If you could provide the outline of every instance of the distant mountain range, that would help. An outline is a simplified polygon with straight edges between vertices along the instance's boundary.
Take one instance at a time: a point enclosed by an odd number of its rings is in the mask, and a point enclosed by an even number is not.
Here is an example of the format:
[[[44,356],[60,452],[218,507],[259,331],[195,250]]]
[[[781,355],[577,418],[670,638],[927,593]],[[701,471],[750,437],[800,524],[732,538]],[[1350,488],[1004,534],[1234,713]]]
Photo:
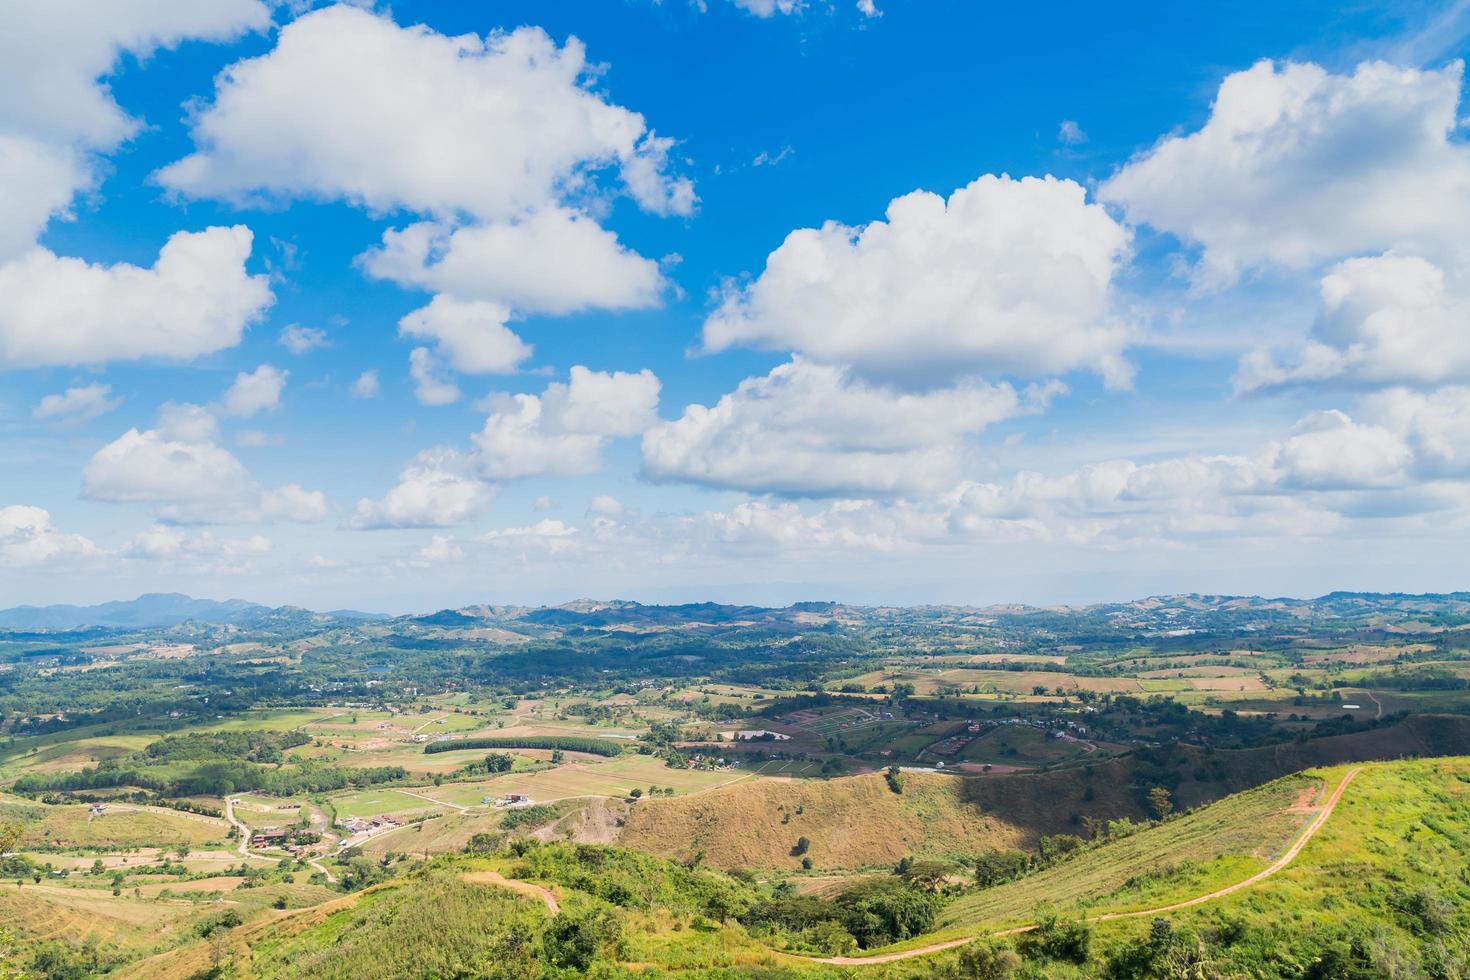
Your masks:
[[[1079,624],[1085,620],[1117,628],[1218,628],[1225,625],[1322,619],[1358,619],[1382,625],[1424,620],[1444,626],[1470,622],[1470,593],[1421,594],[1336,592],[1311,599],[1186,594],[1090,605],[1043,607],[1009,604],[983,606],[860,607],[831,602],[802,602],[779,608],[703,602],[678,605],[648,605],[632,601],[580,599],[554,606],[474,605],[427,614],[396,617],[345,609],[317,612],[294,606],[272,607],[237,599],[223,601],[196,599],[180,593],[149,593],[132,600],[91,605],[21,606],[0,610],[0,630],[52,630],[91,627],[130,629],[170,627],[189,622],[250,627],[293,625],[327,627],[337,623],[395,622],[410,627],[456,630],[496,626],[516,631],[718,629],[761,625],[793,631],[828,623],[912,617],[987,624],[1053,618]]]
[[[377,620],[391,618],[386,615],[340,610],[319,614],[293,607],[274,608],[238,599],[220,601],[194,598],[180,593],[149,593],[128,601],[114,601],[88,606],[69,605],[21,606],[0,610],[0,629],[72,629],[86,627],[137,629],[174,626],[186,622],[251,625],[274,619],[317,616],[345,620]]]

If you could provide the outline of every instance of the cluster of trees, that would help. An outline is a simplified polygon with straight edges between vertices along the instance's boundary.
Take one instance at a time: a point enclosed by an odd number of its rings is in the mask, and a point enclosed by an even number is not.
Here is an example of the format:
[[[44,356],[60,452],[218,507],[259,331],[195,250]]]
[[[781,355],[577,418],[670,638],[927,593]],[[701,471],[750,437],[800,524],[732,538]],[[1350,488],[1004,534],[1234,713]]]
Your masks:
[[[423,750],[427,754],[474,749],[494,749],[517,748],[546,749],[583,752],[612,758],[622,753],[624,746],[612,741],[590,737],[568,736],[496,736],[428,743]]]
[[[289,768],[274,768],[243,761],[220,761],[200,763],[180,773],[172,766],[154,768],[111,762],[69,773],[30,774],[17,779],[14,792],[31,795],[126,786],[132,786],[170,796],[225,796],[239,792],[259,792],[280,796],[291,796],[399,781],[407,778],[407,771],[401,766],[347,768],[308,762]]]

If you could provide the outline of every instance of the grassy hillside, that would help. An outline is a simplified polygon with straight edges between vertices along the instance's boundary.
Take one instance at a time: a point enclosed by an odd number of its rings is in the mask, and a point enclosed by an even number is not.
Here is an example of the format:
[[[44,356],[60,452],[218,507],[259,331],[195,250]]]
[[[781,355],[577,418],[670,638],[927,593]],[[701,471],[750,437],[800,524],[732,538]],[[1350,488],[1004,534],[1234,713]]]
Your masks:
[[[750,780],[688,799],[644,799],[627,816],[619,841],[627,846],[682,859],[700,853],[715,867],[792,869],[801,863],[790,851],[799,836],[811,840],[809,855],[817,868],[851,868],[890,864],[905,856],[962,856],[989,849],[1034,846],[1042,835],[1082,833],[1083,817],[1147,819],[1146,791],[1153,786],[1165,786],[1179,809],[1192,808],[1309,768],[1350,762],[1470,753],[1470,717],[1422,715],[1366,731],[1250,749],[1212,750],[1179,744],[1139,750],[1122,757],[1040,773],[964,777],[907,773],[903,794],[891,793],[881,775],[870,775],[821,781]]]
[[[941,921],[944,926],[972,926],[977,923],[1027,922],[1041,896],[1061,912],[1085,911],[1089,914],[1153,907],[1163,889],[1195,895],[1248,877],[1263,868],[1283,850],[1311,817],[1310,805],[1322,795],[1324,780],[1307,774],[1296,774],[1224,799],[1183,816],[1089,850],[1038,873],[958,898],[946,909]]]
[[[619,842],[625,846],[680,859],[703,853],[705,862],[723,868],[795,869],[807,855],[818,868],[848,868],[893,863],[908,855],[957,856],[980,849],[1013,847],[1026,840],[1027,832],[975,807],[966,798],[966,781],[949,776],[913,773],[904,774],[904,792],[895,795],[882,775],[873,774],[832,780],[751,780],[689,798],[641,800],[627,815]],[[802,836],[811,842],[804,856],[791,853]]]

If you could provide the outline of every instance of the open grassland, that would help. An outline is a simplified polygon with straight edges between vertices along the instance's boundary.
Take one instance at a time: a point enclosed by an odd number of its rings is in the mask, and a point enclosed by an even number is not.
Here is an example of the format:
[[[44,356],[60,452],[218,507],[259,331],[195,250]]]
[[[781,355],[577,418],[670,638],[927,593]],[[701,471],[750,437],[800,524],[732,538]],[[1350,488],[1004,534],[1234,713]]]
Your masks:
[[[172,847],[183,844],[193,846],[224,841],[228,828],[223,820],[166,809],[114,803],[101,814],[93,815],[88,806],[81,804],[49,804],[0,801],[0,823],[12,821],[19,823],[23,830],[21,841],[23,847],[81,848],[99,850],[146,846]]]
[[[869,688],[879,685],[912,684],[917,694],[929,695],[950,687],[966,690],[977,686],[981,693],[1031,694],[1034,687],[1040,686],[1051,692],[1059,688],[1070,691],[1085,690],[1100,693],[1140,693],[1143,689],[1138,680],[1128,677],[1086,677],[1046,670],[1020,671],[961,668],[938,670],[898,668],[874,671],[843,682],[859,684]]]
[[[750,775],[739,770],[714,772],[685,769],[671,769],[653,756],[626,755],[592,762],[576,762],[533,773],[512,773],[483,780],[424,788],[424,795],[464,806],[479,806],[484,796],[498,797],[510,793],[522,793],[539,802],[581,797],[599,796],[623,798],[636,788],[646,792],[653,786],[672,788],[679,794],[694,793],[746,778]]]
[[[1092,754],[1087,743],[1052,738],[1048,732],[1028,725],[1008,725],[994,727],[981,733],[954,756],[944,758],[948,761],[956,761],[1025,766],[1041,766],[1080,759]]]
[[[154,740],[156,736],[140,735],[106,735],[49,745],[34,751],[11,755],[0,765],[0,780],[9,780],[28,773],[50,773],[76,771],[109,759],[116,758],[141,749]]]
[[[331,797],[331,803],[339,817],[372,817],[384,815],[405,815],[436,810],[435,804],[422,798],[396,790],[384,788],[372,788]]]
[[[801,856],[791,854],[799,837],[810,839],[809,857],[819,868],[855,868],[895,862],[905,856],[958,856],[989,847],[1014,847],[1026,838],[1025,832],[973,806],[965,798],[965,781],[954,777],[909,773],[902,794],[894,794],[882,776],[870,775],[823,781],[757,779],[685,799],[643,800],[629,812],[619,843],[679,860],[701,853],[709,864],[725,868],[793,869],[800,866]]]

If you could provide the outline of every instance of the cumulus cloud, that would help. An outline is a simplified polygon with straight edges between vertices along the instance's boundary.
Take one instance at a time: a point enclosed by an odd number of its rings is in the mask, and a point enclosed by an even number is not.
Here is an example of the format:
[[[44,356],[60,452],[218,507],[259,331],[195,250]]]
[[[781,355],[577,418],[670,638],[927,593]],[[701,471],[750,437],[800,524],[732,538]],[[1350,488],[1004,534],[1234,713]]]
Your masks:
[[[649,477],[751,491],[813,495],[888,494],[934,488],[957,478],[961,438],[997,421],[1043,405],[1053,389],[1036,389],[1024,399],[1011,386],[971,382],[923,393],[899,392],[851,377],[846,370],[797,359],[761,377],[747,379],[714,406],[689,405],[679,420],[659,424],[643,436],[643,465]]]
[[[399,335],[435,341],[438,352],[458,371],[469,373],[510,373],[531,354],[533,349],[505,325],[510,316],[510,310],[496,303],[483,301],[463,301],[439,294],[426,306],[408,314],[399,321]]]
[[[128,264],[102,265],[59,256],[39,247],[0,267],[0,366],[19,367],[89,364],[151,357],[183,360],[238,344],[245,326],[259,318],[274,300],[264,275],[249,275],[244,268],[253,238],[248,228],[213,227],[197,233],[179,232],[169,238],[151,269]]]
[[[180,523],[314,522],[325,518],[327,509],[326,497],[318,491],[309,491],[295,485],[266,489],[254,481],[242,463],[217,443],[217,424],[209,411],[194,405],[167,405],[161,411],[157,428],[145,430],[132,428],[96,452],[83,471],[83,496],[98,501],[147,504],[160,519]]]
[[[287,325],[280,333],[278,340],[290,353],[300,356],[331,345],[325,331],[319,328],[308,327],[297,323]]]
[[[63,393],[44,396],[31,412],[34,419],[64,423],[78,423],[89,421],[115,409],[120,402],[111,397],[111,385],[94,383],[88,385],[68,388]]]
[[[262,364],[253,372],[240,372],[223,397],[222,408],[225,414],[241,418],[250,418],[262,412],[276,409],[280,403],[280,397],[286,383],[289,372],[280,370],[269,364]]]
[[[224,0],[206,5],[186,0],[158,0],[144,4],[97,3],[90,0],[58,0],[46,3],[8,5],[5,31],[0,33],[0,261],[11,259],[30,249],[52,216],[65,215],[76,192],[91,187],[95,180],[94,154],[110,151],[135,134],[141,124],[122,111],[101,79],[112,72],[124,51],[142,59],[161,48],[171,48],[188,38],[221,41],[270,25],[270,10],[258,0]]]
[[[1322,280],[1320,309],[1308,340],[1295,349],[1281,352],[1257,348],[1243,357],[1234,382],[1238,391],[1247,392],[1282,386],[1329,382],[1356,384],[1432,384],[1470,378],[1470,293],[1459,275],[1448,281],[1443,269],[1420,257],[1387,253],[1341,261]]]
[[[1145,223],[1202,247],[1198,278],[1201,285],[1227,285],[1246,269],[1271,264],[1297,269],[1339,257],[1391,249],[1433,256],[1462,248],[1464,229],[1470,225],[1470,146],[1452,139],[1464,66],[1459,61],[1438,70],[1407,69],[1376,62],[1360,64],[1352,74],[1333,74],[1314,64],[1261,62],[1222,81],[1207,123],[1198,132],[1165,138],[1101,186],[1099,199],[1120,206],[1133,223]]]
[[[868,376],[928,380],[980,373],[1051,374],[1081,367],[1097,371],[1114,386],[1127,384],[1132,372],[1121,355],[1130,333],[1109,308],[1113,279],[1129,249],[1129,233],[1098,204],[1088,204],[1083,187],[1068,180],[984,176],[948,197],[920,191],[892,200],[883,219],[855,229],[835,222],[792,232],[768,258],[762,274],[746,287],[731,288],[702,330],[706,347],[718,351],[736,345],[793,350],[815,361],[852,366]]]
[[[372,399],[378,397],[381,389],[379,373],[375,368],[362,372],[354,382],[351,389],[353,397],[361,399]]]
[[[214,98],[192,121],[197,151],[159,172],[163,185],[190,195],[244,200],[257,193],[345,200],[382,212],[403,208],[452,220],[467,213],[483,220],[508,220],[558,203],[566,192],[586,187],[593,171],[625,168],[657,149],[642,144],[648,128],[640,114],[611,103],[583,83],[589,74],[584,45],[573,37],[561,48],[540,28],[526,27],[481,38],[471,34],[448,37],[423,26],[398,27],[389,18],[340,4],[307,14],[282,28],[272,52],[232,64],[218,76]]]
[[[403,470],[396,485],[381,500],[360,499],[347,526],[358,529],[421,527],[447,527],[466,523],[479,517],[489,506],[495,495],[494,488],[474,475],[469,461],[453,450],[435,449],[421,454]]]
[[[496,529],[486,533],[478,540],[498,550],[555,555],[581,550],[586,542],[578,529],[555,519],[544,519],[531,525]]]
[[[0,564],[15,567],[22,567],[90,558],[101,554],[96,545],[85,537],[60,531],[53,525],[50,513],[43,508],[24,505],[0,506]]]
[[[657,305],[665,284],[657,264],[620,245],[615,235],[584,215],[564,207],[548,207],[521,218],[456,228],[441,222],[421,222],[384,233],[381,247],[364,254],[359,261],[370,276],[467,300],[485,300],[526,313],[565,314],[593,308],[616,309],[644,308]]]
[[[761,18],[770,18],[777,14],[788,15],[801,11],[806,5],[804,0],[732,0],[735,6]]]
[[[600,464],[600,451],[610,438],[638,435],[655,423],[660,385],[655,375],[646,369],[637,373],[593,371],[580,365],[571,368],[568,383],[552,382],[540,396],[527,394],[493,396],[491,402],[492,409],[481,430],[473,436],[482,473],[494,479],[511,479],[542,475],[573,475],[594,472]]]
[[[412,350],[410,354],[410,376],[415,384],[415,396],[421,404],[432,406],[440,406],[454,403],[459,400],[461,393],[457,385],[442,377],[440,370],[441,366],[440,362],[429,348],[419,347]]]
[[[404,335],[437,338],[439,361],[459,371],[503,371],[530,352],[505,325],[514,316],[655,306],[667,285],[658,264],[625,247],[590,214],[604,212],[605,194],[598,183],[616,175],[628,195],[644,210],[659,215],[692,215],[697,202],[691,181],[670,173],[671,138],[655,135],[640,114],[611,102],[589,84],[596,73],[575,37],[560,47],[540,28],[447,37],[424,26],[399,27],[386,15],[340,4],[306,14],[281,29],[273,51],[235,63],[219,75],[213,100],[192,119],[196,152],[160,170],[158,180],[178,193],[245,203],[264,198],[341,199],[381,214],[401,210],[430,218],[384,232],[381,245],[358,258],[366,275],[436,294],[435,301],[402,321]],[[413,366],[421,400],[440,405],[458,398],[451,383],[435,378],[425,356],[415,352]]]

